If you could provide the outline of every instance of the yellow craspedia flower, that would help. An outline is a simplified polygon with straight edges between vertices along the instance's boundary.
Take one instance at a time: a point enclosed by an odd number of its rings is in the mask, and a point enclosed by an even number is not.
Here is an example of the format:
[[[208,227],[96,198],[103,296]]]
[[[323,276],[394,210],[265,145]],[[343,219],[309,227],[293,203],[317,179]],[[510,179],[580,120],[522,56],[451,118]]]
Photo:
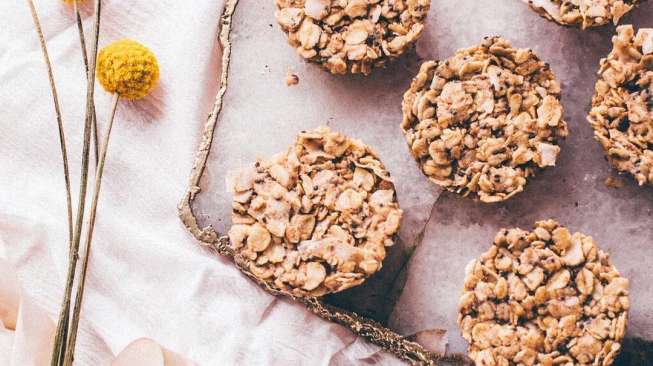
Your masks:
[[[70,4],[72,4],[74,2],[81,3],[85,1],[86,0],[63,0],[63,2]]]
[[[159,77],[159,67],[155,56],[148,48],[137,42],[129,39],[124,39],[112,43],[100,50],[97,61],[96,72],[97,77],[104,89],[111,93],[116,93],[122,98],[133,100],[142,98],[149,94],[151,90],[155,87]]]

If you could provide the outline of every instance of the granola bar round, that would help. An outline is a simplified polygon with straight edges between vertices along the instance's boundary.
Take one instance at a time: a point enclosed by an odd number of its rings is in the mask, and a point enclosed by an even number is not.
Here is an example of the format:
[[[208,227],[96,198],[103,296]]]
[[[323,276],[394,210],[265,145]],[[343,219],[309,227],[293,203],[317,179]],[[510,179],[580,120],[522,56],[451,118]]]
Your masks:
[[[629,305],[629,281],[620,274],[610,262],[607,254],[600,250],[592,238],[580,233],[571,234],[569,230],[553,220],[536,222],[533,232],[516,229],[503,229],[498,232],[490,249],[467,266],[464,290],[459,306],[458,323],[464,337],[469,343],[469,356],[479,365],[610,365],[620,350],[627,324]]]
[[[631,24],[617,27],[617,34],[612,41],[614,46],[609,55],[600,61],[599,78],[595,86],[595,93],[592,99],[592,106],[587,119],[594,130],[595,139],[600,142],[610,163],[619,171],[631,174],[640,185],[649,184],[653,185],[653,29],[641,28],[636,35]]]
[[[344,290],[360,284],[368,277],[381,269],[387,246],[391,246],[402,216],[396,198],[392,180],[375,153],[359,140],[350,138],[321,126],[317,130],[299,133],[294,145],[285,152],[257,162],[254,167],[241,171],[232,184],[234,194],[232,219],[233,225],[229,232],[229,237],[238,259],[258,278],[264,280],[277,289],[295,296],[319,296]]]
[[[623,16],[630,11],[642,1],[638,0],[577,0],[573,1],[563,0],[522,0],[530,5],[530,7],[544,17],[557,23],[563,25],[567,25],[578,26],[582,29],[604,25],[612,22],[616,25]]]
[[[386,62],[399,56],[415,43],[422,33],[425,19],[429,9],[431,0],[275,0],[277,8],[275,15],[278,23],[287,35],[290,45],[295,48],[300,56],[312,62],[319,64],[334,74],[358,73],[369,74],[373,68],[384,66]]]
[[[531,49],[514,49],[506,39],[491,36],[475,47],[457,51],[454,56],[444,61],[428,61],[421,65],[419,72],[404,95],[402,106],[403,118],[401,125],[411,152],[423,172],[433,182],[453,192],[491,202],[503,201],[522,191],[528,179],[540,168],[554,165],[559,154],[558,140],[568,135],[567,125],[563,118],[563,108],[560,102],[560,86],[548,65],[538,59]]]

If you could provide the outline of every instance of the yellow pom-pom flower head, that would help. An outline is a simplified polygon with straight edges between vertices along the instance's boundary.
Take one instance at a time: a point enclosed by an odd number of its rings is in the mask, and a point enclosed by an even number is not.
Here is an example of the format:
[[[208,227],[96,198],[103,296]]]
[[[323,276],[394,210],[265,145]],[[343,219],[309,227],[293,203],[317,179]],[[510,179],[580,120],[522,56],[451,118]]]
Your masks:
[[[149,94],[152,89],[156,86],[159,76],[159,67],[155,56],[148,48],[137,42],[129,39],[124,39],[112,43],[100,50],[97,61],[96,72],[98,79],[105,90],[111,93],[116,93],[122,98],[133,100],[142,98]]]

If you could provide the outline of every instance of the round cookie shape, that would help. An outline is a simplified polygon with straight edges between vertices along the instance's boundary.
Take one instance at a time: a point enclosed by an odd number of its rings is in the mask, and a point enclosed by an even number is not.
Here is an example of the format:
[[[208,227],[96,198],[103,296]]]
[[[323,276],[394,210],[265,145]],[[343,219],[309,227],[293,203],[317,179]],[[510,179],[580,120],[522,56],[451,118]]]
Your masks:
[[[234,196],[232,217],[233,225],[229,231],[229,238],[237,259],[255,276],[280,291],[296,296],[319,296],[344,290],[363,283],[365,279],[381,269],[387,246],[391,246],[402,217],[391,178],[374,152],[359,140],[349,138],[326,127],[321,127],[313,131],[305,131],[299,134],[294,145],[284,152],[267,159],[260,159],[253,167],[240,171],[231,184]]]
[[[402,104],[403,118],[401,125],[411,153],[418,163],[423,173],[433,182],[452,192],[478,199],[483,202],[496,202],[506,200],[523,191],[528,179],[539,169],[555,165],[560,149],[557,142],[568,135],[567,125],[563,118],[563,108],[560,102],[560,86],[548,65],[538,59],[532,50],[513,48],[507,40],[499,37],[488,37],[478,46],[457,51],[455,55],[444,61],[427,61],[421,65],[419,72],[404,95]]]
[[[602,146],[610,163],[620,172],[632,175],[640,185],[648,184],[653,186],[653,28],[641,28],[636,34],[631,24],[617,27],[617,35],[612,38],[613,49],[608,56],[600,61],[599,78],[595,86],[595,93],[592,99],[592,106],[587,119],[594,130],[594,137]]]
[[[600,250],[592,238],[580,233],[573,233],[553,220],[537,221],[532,232],[516,229],[503,229],[498,232],[490,249],[467,265],[463,293],[459,305],[458,323],[463,336],[469,343],[469,356],[479,365],[610,365],[620,350],[627,324],[629,307],[629,281],[621,275],[610,262],[608,255]]]
[[[425,19],[429,9],[431,0],[275,0],[277,8],[275,15],[277,22],[288,37],[288,42],[302,58],[320,65],[334,74],[359,73],[370,74],[373,68],[382,67],[386,62],[399,56],[412,46],[422,34]]]
[[[599,1],[581,0],[574,1],[560,0],[522,0],[542,16],[559,24],[571,26],[577,26],[583,29],[605,25],[611,22],[616,25],[623,16],[630,11],[642,1],[638,0],[603,0]]]

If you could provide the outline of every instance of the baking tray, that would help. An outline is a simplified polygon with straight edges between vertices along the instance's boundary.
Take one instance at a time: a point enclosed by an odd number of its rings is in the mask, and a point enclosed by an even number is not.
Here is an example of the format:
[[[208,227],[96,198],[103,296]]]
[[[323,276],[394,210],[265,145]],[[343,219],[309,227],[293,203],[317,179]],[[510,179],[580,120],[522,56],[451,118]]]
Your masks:
[[[228,172],[285,149],[293,140],[297,132],[325,124],[373,146],[395,179],[398,198],[405,213],[397,243],[390,251],[381,272],[357,288],[320,299],[291,298],[323,318],[341,324],[406,361],[416,363],[463,364],[466,345],[456,327],[456,305],[462,289],[465,265],[488,248],[496,231],[503,226],[529,229],[536,220],[554,218],[570,228],[593,236],[601,248],[611,253],[612,262],[631,282],[631,314],[624,351],[616,363],[622,365],[651,363],[653,332],[653,289],[648,285],[653,273],[645,261],[653,256],[653,188],[637,186],[631,178],[619,176],[609,167],[586,119],[600,58],[610,52],[613,25],[584,31],[557,25],[544,19],[519,0],[433,0],[425,31],[416,48],[370,76],[333,76],[314,65],[303,62],[286,41],[274,18],[274,1],[228,0],[221,18],[220,42],[223,48],[220,90],[204,130],[187,191],[178,209],[184,225],[204,245],[219,254],[234,259],[224,235],[230,226],[231,200],[223,182]],[[550,64],[562,85],[562,101],[570,131],[557,166],[537,175],[520,195],[502,204],[484,204],[443,192],[422,176],[409,153],[399,127],[401,119],[401,97],[424,60],[448,58],[456,49],[472,46],[488,35],[502,35],[518,47],[529,47]],[[410,337],[426,330],[445,331],[449,344],[445,357],[429,350],[422,338]],[[649,1],[624,17],[620,23],[653,28],[653,8]],[[300,77],[299,85],[286,87],[284,78],[290,70]],[[235,261],[242,271],[274,295],[286,297],[252,276]],[[608,176],[623,183],[620,189],[609,188],[603,183]]]

